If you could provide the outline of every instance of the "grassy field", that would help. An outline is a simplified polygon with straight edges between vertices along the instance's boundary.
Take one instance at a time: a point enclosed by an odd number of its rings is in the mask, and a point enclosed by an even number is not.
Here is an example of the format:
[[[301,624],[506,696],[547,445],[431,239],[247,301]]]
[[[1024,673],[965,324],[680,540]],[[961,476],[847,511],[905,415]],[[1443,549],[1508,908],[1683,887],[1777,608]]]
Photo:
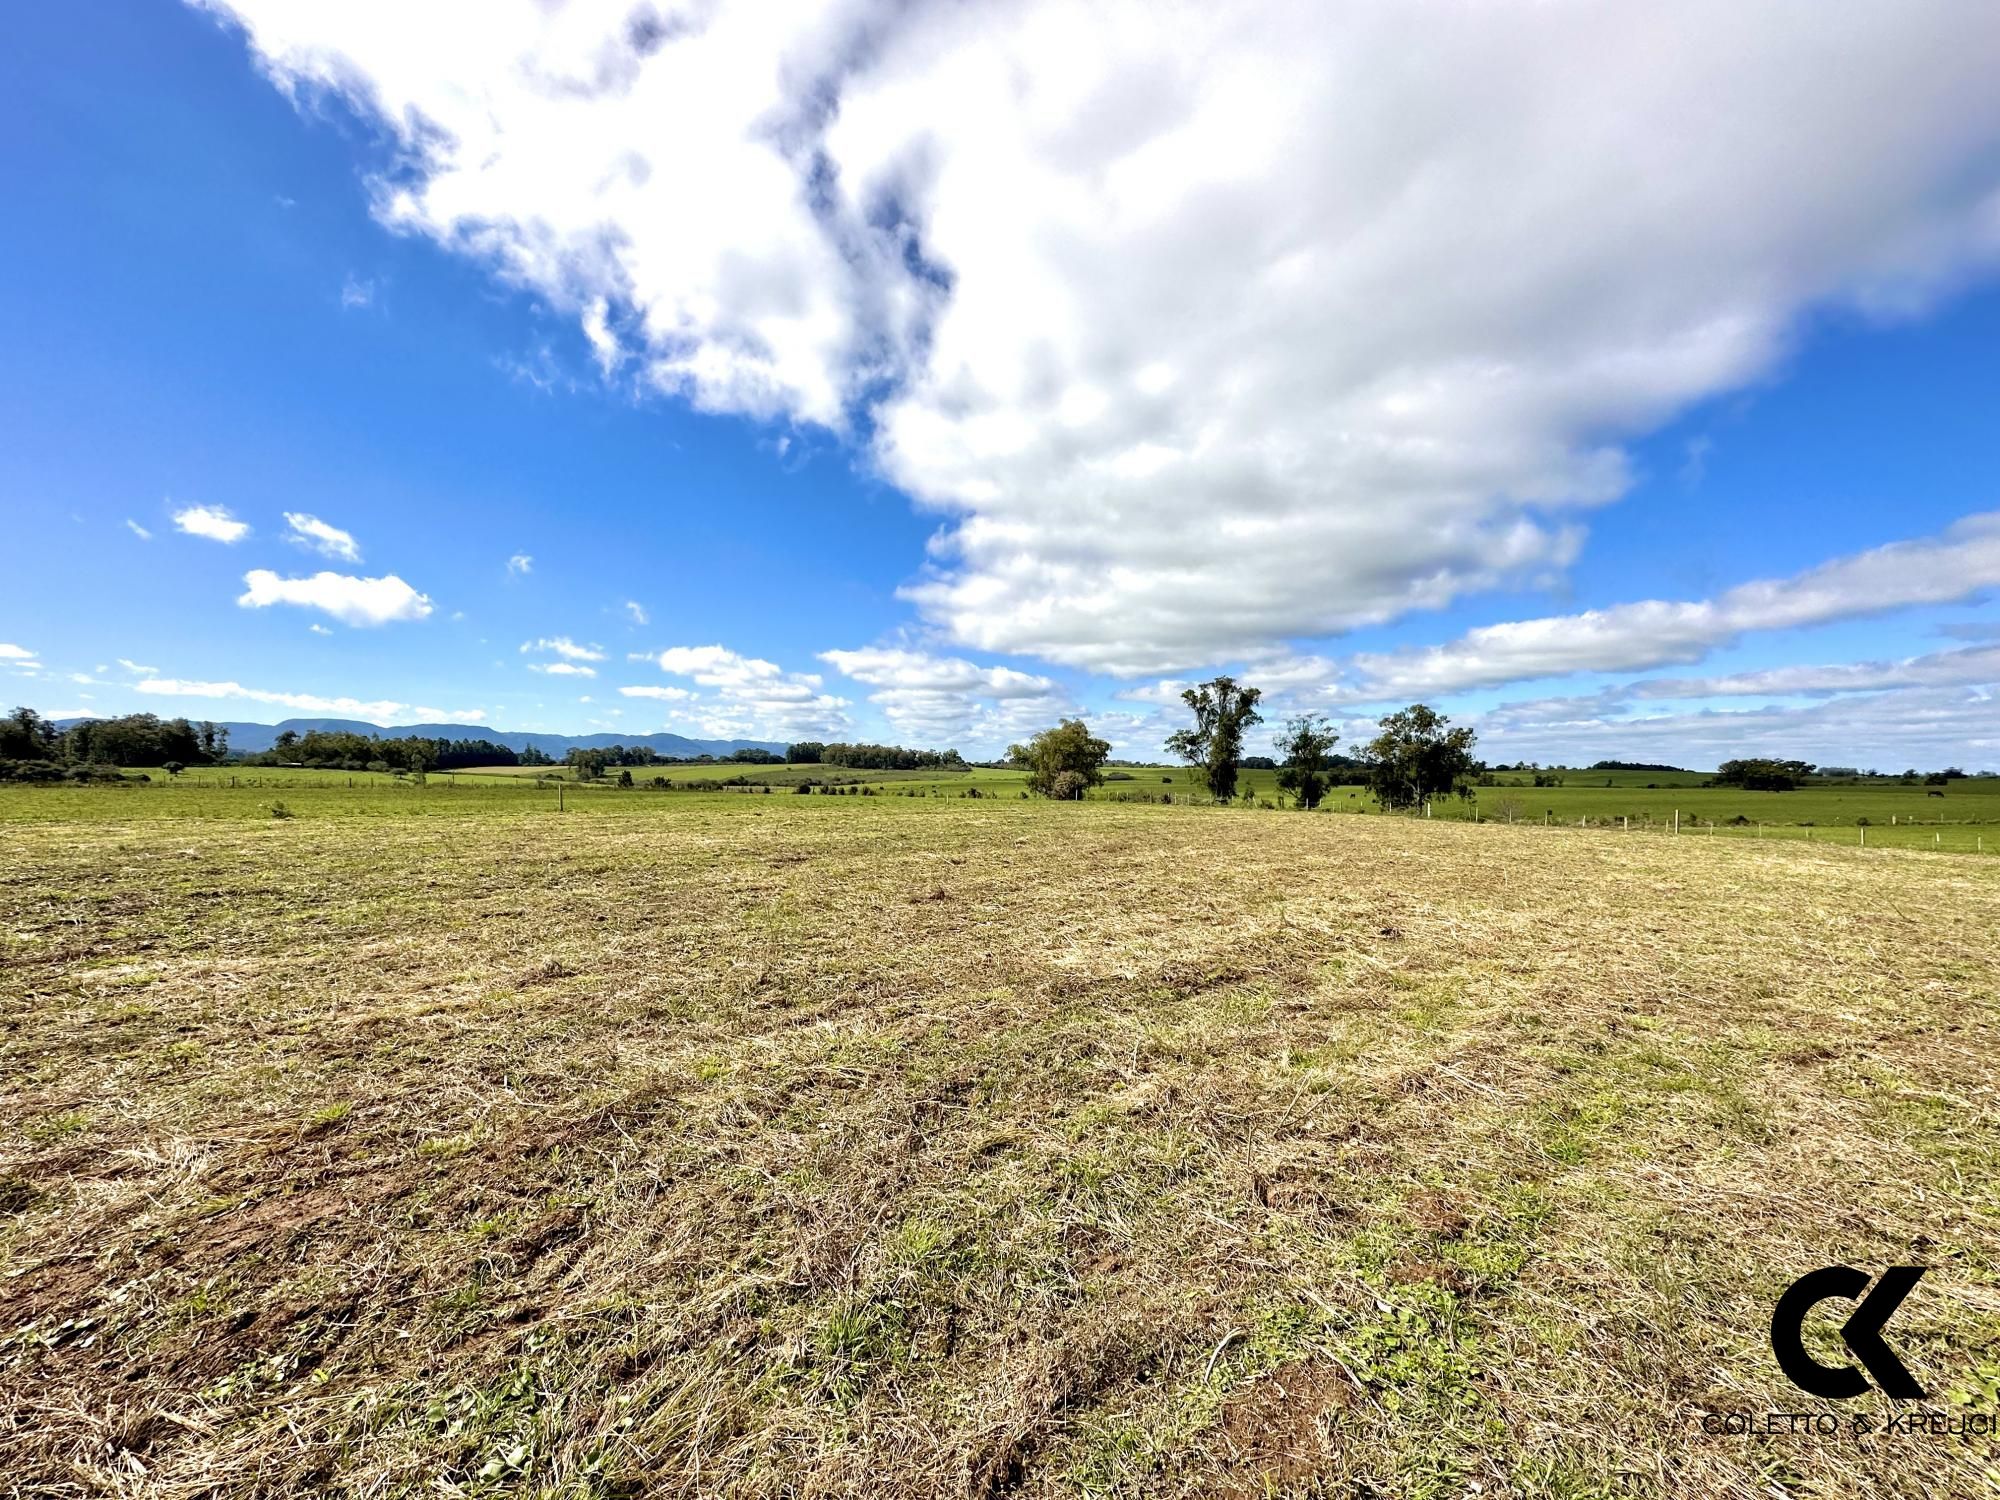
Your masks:
[[[659,811],[659,797],[794,795],[801,782],[835,782],[845,794],[906,799],[1024,798],[1024,772],[978,768],[958,773],[865,771],[823,766],[681,766],[633,768],[635,787],[621,790],[611,781],[582,784],[548,769],[511,768],[433,774],[421,785],[386,774],[258,767],[207,769],[109,787],[23,787],[0,791],[0,819],[265,818],[276,801],[300,817],[458,815],[540,808],[627,815]],[[1694,785],[1648,786],[1652,773],[1616,773],[1614,786],[1580,772],[1561,788],[1481,787],[1473,800],[1437,802],[1433,818],[1583,826],[1599,832],[1651,834],[1671,830],[1677,812],[1683,834],[1762,840],[1778,839],[2000,855],[2000,778],[1954,781],[1943,796],[1893,782],[1811,788],[1791,793],[1747,792]],[[1208,797],[1187,768],[1123,769],[1091,794],[1094,801],[1204,803]],[[1289,805],[1272,771],[1245,771],[1241,811]],[[1322,809],[1329,814],[1381,815],[1366,789],[1335,786]],[[665,794],[649,785],[656,775],[673,783]],[[749,785],[723,787],[733,777]]]
[[[1995,1409],[2000,1122],[1990,1041],[2000,1005],[2000,865],[1910,852],[1250,810],[953,798],[569,793],[568,817],[521,790],[427,787],[88,788],[0,794],[0,1484],[17,1495],[687,1495],[1972,1496],[2000,1483],[2000,1453],[1983,1437],[1709,1434],[1704,1413],[1892,1411],[1880,1397],[1827,1406],[1788,1385],[1765,1344],[1773,1299],[1799,1273],[1830,1262],[1932,1267],[1890,1332],[1941,1413]]]

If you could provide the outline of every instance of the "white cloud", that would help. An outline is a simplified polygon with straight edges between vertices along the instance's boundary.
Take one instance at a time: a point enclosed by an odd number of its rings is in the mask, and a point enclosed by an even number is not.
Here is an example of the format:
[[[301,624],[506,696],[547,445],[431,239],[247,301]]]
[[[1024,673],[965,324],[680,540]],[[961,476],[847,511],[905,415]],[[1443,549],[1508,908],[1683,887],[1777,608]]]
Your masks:
[[[630,620],[635,624],[643,626],[650,623],[650,615],[643,605],[635,601],[627,600],[622,607]]]
[[[39,654],[31,649],[22,647],[16,644],[0,642],[0,661],[34,661]]]
[[[598,662],[605,660],[605,651],[594,643],[588,646],[580,645],[565,635],[553,638],[543,638],[523,643],[519,649],[522,654],[539,651],[549,652],[573,661]]]
[[[340,295],[340,302],[343,309],[361,309],[372,305],[377,291],[374,281],[358,279],[350,274],[344,279]]]
[[[1521,759],[1580,765],[1602,758],[1653,761],[1706,769],[1732,757],[1762,755],[1805,758],[1816,762],[1900,769],[1909,763],[1928,768],[1949,764],[2000,769],[2000,700],[1988,689],[1917,687],[1837,698],[1803,707],[1776,706],[1627,716],[1614,693],[1506,705],[1477,719],[1481,755],[1501,764]]]
[[[550,663],[527,663],[528,670],[549,675],[567,676],[596,677],[596,672],[594,668],[565,661],[557,661]]]
[[[474,708],[452,710],[387,700],[361,700],[347,696],[331,697],[314,694],[249,688],[233,681],[208,681],[150,678],[135,685],[137,691],[148,694],[215,700],[238,699],[286,707],[303,713],[353,717],[383,724],[393,719],[458,723],[476,723],[484,717],[484,709]]]
[[[353,563],[361,562],[360,550],[352,534],[309,514],[286,511],[284,515],[288,528],[287,540],[313,549],[329,557]]]
[[[1774,370],[1804,315],[1823,305],[1910,315],[1990,266],[2000,245],[2000,28],[1957,0],[1874,6],[1627,5],[1225,6],[1138,4],[719,6],[669,26],[590,6],[376,7],[281,0],[210,0],[241,20],[262,63],[284,87],[333,90],[396,134],[408,167],[376,182],[377,216],[471,256],[571,312],[602,360],[616,352],[697,407],[874,434],[872,458],[890,479],[949,522],[912,600],[961,644],[1134,674],[1179,672],[1546,575],[1575,556],[1580,510],[1617,498],[1630,482],[1621,438]]]
[[[1828,562],[1789,578],[1746,582],[1710,600],[1686,602],[1644,601],[1576,614],[1479,627],[1446,644],[1399,652],[1356,655],[1353,663],[1366,677],[1349,696],[1368,700],[1430,695],[1581,671],[1620,672],[1693,661],[1749,632],[1789,629],[1918,605],[1949,603],[2000,585],[2000,511],[1965,517],[1939,537],[1895,543]]]
[[[154,666],[144,665],[123,657],[117,659],[118,665],[129,673],[142,676],[156,676],[160,669]]]
[[[940,747],[949,741],[988,747],[1047,726],[1077,711],[1068,691],[1053,679],[998,666],[981,667],[967,660],[892,647],[874,647],[855,650],[829,650],[819,656],[847,676],[878,690],[868,695],[901,738]]]
[[[142,540],[148,541],[152,539],[152,532],[134,520],[127,518],[123,524]]]
[[[331,630],[327,627],[316,622],[308,624],[308,632],[323,636],[332,634]]]
[[[1689,699],[1732,696],[1823,696],[1906,687],[2000,686],[2000,645],[1944,651],[1899,660],[1817,665],[1794,665],[1706,678],[1665,678],[1644,680],[1630,686],[1631,696],[1645,699]]]
[[[609,376],[623,358],[623,352],[608,322],[609,306],[606,298],[598,297],[590,300],[583,310],[582,327],[602,374]]]
[[[368,579],[324,570],[307,578],[284,578],[271,570],[257,569],[245,574],[246,592],[237,599],[240,606],[254,609],[282,603],[320,610],[351,626],[378,626],[394,621],[415,621],[427,617],[434,609],[431,600],[394,575]]]
[[[229,544],[239,541],[251,531],[248,524],[234,518],[227,509],[218,506],[198,505],[185,508],[174,513],[172,518],[178,529],[185,533]]]
[[[788,672],[768,660],[747,657],[719,645],[673,647],[651,654],[635,653],[632,659],[653,661],[665,673],[688,678],[710,692],[690,700],[687,719],[709,736],[733,738],[795,739],[806,736],[840,738],[851,731],[847,699],[826,693],[819,674]],[[622,690],[626,696],[653,696]]]
[[[672,702],[692,702],[698,696],[689,690],[671,686],[651,685],[630,686],[621,686],[618,690],[621,695],[633,698],[641,698]]]
[[[509,558],[506,566],[509,573],[516,575],[526,575],[531,572],[533,563],[532,556],[525,554],[515,554]]]

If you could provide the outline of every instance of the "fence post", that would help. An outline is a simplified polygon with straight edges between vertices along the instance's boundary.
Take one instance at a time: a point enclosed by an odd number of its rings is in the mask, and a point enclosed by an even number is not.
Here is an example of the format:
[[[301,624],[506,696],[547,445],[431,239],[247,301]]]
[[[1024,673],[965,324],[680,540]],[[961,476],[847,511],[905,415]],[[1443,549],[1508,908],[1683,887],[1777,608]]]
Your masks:
[[[1864,826],[1859,829],[1860,839],[1860,847],[1865,848],[1866,834],[1866,827]]]
[[[1673,831],[1677,836],[1679,824],[1679,810],[1676,808],[1673,815]]]

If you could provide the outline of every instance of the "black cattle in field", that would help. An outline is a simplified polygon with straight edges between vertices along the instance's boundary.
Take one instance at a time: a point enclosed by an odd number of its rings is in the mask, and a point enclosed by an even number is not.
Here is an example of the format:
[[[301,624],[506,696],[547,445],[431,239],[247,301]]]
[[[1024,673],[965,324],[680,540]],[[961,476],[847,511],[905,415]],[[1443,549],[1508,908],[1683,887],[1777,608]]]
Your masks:
[[[1937,797],[1941,798],[1945,796],[1944,792],[1940,790],[1929,790],[1926,796],[1933,797]]]

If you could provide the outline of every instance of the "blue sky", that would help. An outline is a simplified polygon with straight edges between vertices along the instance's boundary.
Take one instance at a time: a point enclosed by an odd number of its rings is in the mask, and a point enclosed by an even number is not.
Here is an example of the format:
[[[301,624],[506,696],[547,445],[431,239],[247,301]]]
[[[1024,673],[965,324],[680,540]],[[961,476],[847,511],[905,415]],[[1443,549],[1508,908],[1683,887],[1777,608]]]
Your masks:
[[[1,244],[0,484],[14,564],[0,607],[0,658],[17,698],[49,712],[472,719],[512,729],[875,738],[985,750],[1079,711],[1130,754],[1156,754],[1181,685],[1220,669],[1265,685],[1273,714],[1320,709],[1357,734],[1384,708],[1421,697],[1476,723],[1495,758],[1715,761],[1731,753],[2000,769],[2000,401],[2000,129],[1989,34],[1946,5],[1840,15],[1807,35],[1780,13],[1745,25],[1734,67],[1713,67],[1697,36],[1610,6],[1552,34],[1537,11],[1484,7],[1430,77],[1399,70],[1395,22],[1335,35],[1324,19],[1213,15],[1181,42],[1131,12],[784,9],[651,28],[598,8],[497,7],[409,24],[374,6],[126,6],[27,11],[0,66],[0,156],[15,227]],[[1570,86],[1615,41],[1643,72]],[[1800,82],[1806,53],[1846,64]]]

